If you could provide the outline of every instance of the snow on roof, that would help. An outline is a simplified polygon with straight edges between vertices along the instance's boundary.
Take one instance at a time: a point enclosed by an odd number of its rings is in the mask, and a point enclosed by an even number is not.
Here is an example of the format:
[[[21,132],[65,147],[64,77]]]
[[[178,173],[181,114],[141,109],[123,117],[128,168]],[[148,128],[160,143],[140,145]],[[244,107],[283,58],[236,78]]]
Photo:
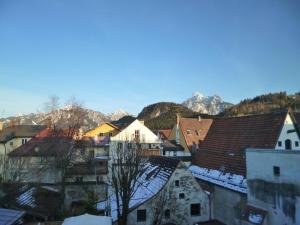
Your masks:
[[[86,214],[83,215],[72,217],[65,219],[62,225],[80,225],[84,224],[91,225],[112,225],[112,220],[110,217],[102,216],[97,216]]]
[[[212,169],[203,168],[198,166],[193,165],[189,167],[189,169],[192,173],[194,177],[203,180],[222,186],[229,189],[243,193],[247,193],[247,187],[246,178],[243,176],[229,173],[225,173],[221,171]]]
[[[129,208],[131,209],[138,206],[142,204],[160,192],[160,191],[168,181],[172,174],[175,170],[180,160],[164,157],[155,157],[149,160],[149,162],[145,164],[143,174],[139,176],[135,187],[134,194],[129,203]],[[117,221],[117,212],[116,195],[114,194],[110,196],[110,200],[111,214],[113,221]],[[97,209],[103,209],[105,202],[101,202],[97,204]]]

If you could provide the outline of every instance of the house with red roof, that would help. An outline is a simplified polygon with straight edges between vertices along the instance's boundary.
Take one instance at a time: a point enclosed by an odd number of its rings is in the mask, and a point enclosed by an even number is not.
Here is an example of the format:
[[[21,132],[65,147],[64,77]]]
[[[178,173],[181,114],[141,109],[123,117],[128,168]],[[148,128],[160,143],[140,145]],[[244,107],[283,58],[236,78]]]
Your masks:
[[[282,112],[230,118],[217,118],[213,121],[204,141],[199,145],[199,149],[195,152],[190,169],[194,175],[203,186],[207,186],[211,194],[214,218],[226,224],[239,224],[242,210],[246,206],[248,189],[247,185],[246,170],[246,148],[252,148],[282,150],[295,151],[300,151],[299,141],[300,142],[298,126],[292,111],[287,110]]]

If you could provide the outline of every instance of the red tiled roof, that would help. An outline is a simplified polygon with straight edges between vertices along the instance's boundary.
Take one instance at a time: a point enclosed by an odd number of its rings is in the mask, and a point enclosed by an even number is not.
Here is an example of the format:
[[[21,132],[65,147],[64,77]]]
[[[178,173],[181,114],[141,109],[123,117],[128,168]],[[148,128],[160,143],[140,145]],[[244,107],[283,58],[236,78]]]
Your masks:
[[[159,130],[158,132],[160,136],[163,140],[167,140],[168,139],[170,135],[172,130],[171,129],[168,129],[164,130]]]
[[[10,157],[27,156],[44,156],[42,157],[50,156],[54,156],[64,151],[67,151],[69,147],[70,147],[72,143],[72,139],[70,138],[54,137],[47,137],[39,138],[41,137],[37,137],[33,138],[28,142],[26,144],[22,145],[11,152],[9,154]]]
[[[212,119],[200,119],[200,120],[196,118],[180,118],[179,124],[185,139],[186,143],[190,149],[194,144],[198,145],[204,140],[211,125],[213,121]]]
[[[200,146],[199,151],[196,152],[193,160],[193,164],[207,168],[220,170],[221,168],[226,172],[242,175],[246,176],[246,165],[244,152],[246,148],[275,148],[278,139],[287,114],[287,112],[283,112],[281,113],[275,113],[259,115],[230,118],[219,118],[214,120],[204,142]]]

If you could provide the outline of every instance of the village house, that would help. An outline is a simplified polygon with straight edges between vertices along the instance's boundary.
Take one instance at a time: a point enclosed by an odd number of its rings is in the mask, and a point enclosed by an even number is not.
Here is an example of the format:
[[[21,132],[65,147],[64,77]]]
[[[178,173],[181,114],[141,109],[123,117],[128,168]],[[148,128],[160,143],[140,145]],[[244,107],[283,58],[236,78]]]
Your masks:
[[[7,154],[8,154],[15,149],[22,145],[26,143],[39,132],[44,129],[45,129],[45,126],[31,125],[17,125],[19,126],[15,126],[7,127],[2,130],[0,130],[0,182],[5,179],[4,168],[5,170],[6,162]]]
[[[105,200],[107,197],[108,156],[97,157],[89,152],[94,151],[95,143],[88,140],[76,140],[62,136],[46,136],[39,134],[23,145],[9,153],[9,165],[6,171],[6,181],[22,183],[30,183],[47,185],[59,189],[61,182],[65,182],[65,205],[66,209],[77,207],[88,198],[91,193],[99,200]],[[69,157],[70,154],[70,159],[63,160],[65,157]],[[65,171],[64,176],[62,171]]]
[[[91,137],[96,139],[100,137],[110,137],[114,136],[118,133],[120,132],[119,128],[116,126],[108,122],[105,122],[97,127],[88,131],[83,135],[86,137]]]
[[[285,149],[295,151],[300,150],[299,143],[299,135],[293,114],[289,111],[284,112],[231,118],[218,118],[214,120],[203,143],[200,146],[193,159],[193,165],[189,168],[193,174],[198,180],[202,187],[205,187],[207,191],[211,193],[210,197],[212,212],[212,218],[216,219],[226,224],[241,224],[243,217],[243,211],[247,206],[247,197],[248,189],[246,175],[246,155],[245,150],[248,148],[255,148],[281,150]]]
[[[201,117],[197,118],[181,118],[179,114],[177,114],[177,120],[169,136],[168,140],[172,142],[172,143],[176,145],[173,152],[169,146],[163,149],[165,155],[170,156],[191,156],[191,153],[199,149],[199,145],[203,142],[212,123],[213,119],[202,119]],[[182,145],[183,151],[177,147]]]
[[[117,151],[120,150],[135,148],[137,143],[140,147],[145,155],[145,156],[158,155],[162,154],[161,153],[160,147],[161,141],[149,128],[144,125],[144,121],[141,121],[137,119],[134,121],[128,126],[115,136],[111,137],[110,142],[110,154],[112,154]]]
[[[259,149],[247,149],[246,153],[247,173],[248,199],[248,204],[246,209],[243,213],[243,217],[244,221],[249,222],[243,224],[268,224],[277,225],[288,224],[293,225],[300,224],[300,155],[300,151],[289,150]]]
[[[183,224],[190,225],[204,221],[210,220],[210,215],[208,195],[202,189],[186,166],[178,159],[159,156],[154,156],[149,158],[149,161],[145,164],[143,172],[138,178],[137,187],[134,192],[134,194],[129,203],[130,211],[128,218],[128,225],[140,224],[140,225],[163,224],[172,224],[179,225]],[[115,194],[112,194],[109,199],[109,206],[114,223],[117,221],[117,208]],[[98,203],[98,209],[105,208],[105,203]]]

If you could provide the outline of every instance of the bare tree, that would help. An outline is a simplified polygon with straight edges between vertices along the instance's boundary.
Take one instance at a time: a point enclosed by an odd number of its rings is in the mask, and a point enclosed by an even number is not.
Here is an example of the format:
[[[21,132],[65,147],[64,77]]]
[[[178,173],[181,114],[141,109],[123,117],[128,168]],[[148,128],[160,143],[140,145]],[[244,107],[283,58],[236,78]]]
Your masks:
[[[13,183],[21,182],[23,178],[24,180],[24,176],[23,172],[26,166],[26,159],[22,157],[8,157],[4,160],[6,160],[4,171],[5,175],[5,178],[4,182],[15,182]]]
[[[53,112],[58,109],[60,105],[59,101],[59,97],[55,95],[51,95],[53,96],[49,96],[49,100],[44,104],[44,107],[46,112]]]
[[[137,190],[141,184],[138,181],[139,176],[144,172],[145,164],[146,160],[143,156],[141,145],[137,140],[133,143],[130,142],[118,143],[120,145],[111,154],[112,161],[111,170],[111,179],[112,185],[116,199],[117,209],[118,225],[126,225],[129,212],[130,208],[130,202],[134,195]]]

